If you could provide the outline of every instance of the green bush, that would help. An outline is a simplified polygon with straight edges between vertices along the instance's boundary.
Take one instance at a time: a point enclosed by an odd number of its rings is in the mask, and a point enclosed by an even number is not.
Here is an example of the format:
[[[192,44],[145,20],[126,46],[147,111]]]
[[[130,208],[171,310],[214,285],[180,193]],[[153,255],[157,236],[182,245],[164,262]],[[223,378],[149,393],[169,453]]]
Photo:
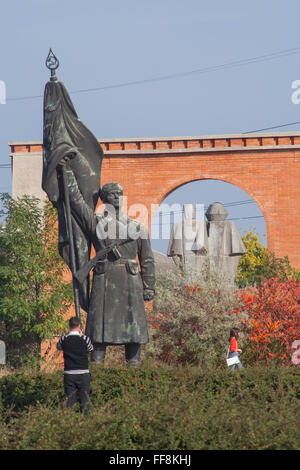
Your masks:
[[[22,411],[32,405],[36,405],[37,402],[50,405],[57,405],[63,400],[63,391],[60,383],[61,381],[62,373],[58,372],[53,374],[33,373],[20,373],[7,375],[0,380],[1,406],[1,410],[12,409],[15,411]]]
[[[0,196],[1,207],[0,212],[0,217],[5,219],[5,229],[0,230],[0,320],[1,338],[5,341],[7,348],[7,360],[10,365],[17,368],[29,364],[36,367],[39,359],[41,341],[52,337],[54,332],[61,331],[65,325],[64,317],[72,301],[73,295],[72,282],[64,280],[63,275],[68,269],[57,251],[56,212],[49,202],[42,208],[38,199],[30,196],[25,196],[15,199],[3,192]]]
[[[229,343],[229,333],[232,326],[242,328],[246,316],[241,309],[241,304],[233,289],[227,286],[222,278],[210,276],[209,281],[202,276],[191,280],[186,276],[168,274],[157,278],[157,293],[149,319],[151,337],[152,341],[147,349],[147,357],[157,359],[169,364],[196,365],[203,367],[218,367],[224,364]],[[244,339],[242,332],[240,340],[241,345]]]
[[[61,371],[51,374],[13,375],[0,379],[2,397],[2,422],[0,426],[0,449],[91,450],[113,449],[120,450],[149,450],[246,449],[299,449],[300,435],[300,376],[298,368],[249,368],[233,374],[226,369],[204,371],[194,367],[182,368],[172,368],[156,364],[136,370],[102,368],[92,364],[91,370],[92,378],[91,408],[90,415],[86,417],[75,411],[71,412],[64,408],[62,377]],[[18,407],[18,412],[11,410],[13,405]]]
[[[282,282],[292,279],[300,279],[300,272],[293,267],[288,257],[280,258],[275,256],[275,253],[267,249],[259,240],[259,234],[251,230],[246,233],[242,239],[247,251],[242,257],[237,270],[235,282],[240,288],[244,288],[250,285],[258,285],[266,279],[278,278]]]

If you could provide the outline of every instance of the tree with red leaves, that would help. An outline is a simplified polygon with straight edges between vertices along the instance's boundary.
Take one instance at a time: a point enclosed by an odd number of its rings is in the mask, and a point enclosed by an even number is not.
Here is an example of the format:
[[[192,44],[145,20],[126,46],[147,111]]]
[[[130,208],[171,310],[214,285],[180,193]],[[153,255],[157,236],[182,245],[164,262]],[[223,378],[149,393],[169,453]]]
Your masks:
[[[300,280],[290,280],[282,282],[277,278],[274,279],[265,279],[257,288],[250,288],[244,291],[240,291],[240,298],[243,305],[243,310],[247,313],[248,319],[244,321],[245,328],[248,334],[248,344],[244,351],[247,356],[247,362],[262,361],[284,363],[288,364],[291,360],[293,342],[300,339]]]

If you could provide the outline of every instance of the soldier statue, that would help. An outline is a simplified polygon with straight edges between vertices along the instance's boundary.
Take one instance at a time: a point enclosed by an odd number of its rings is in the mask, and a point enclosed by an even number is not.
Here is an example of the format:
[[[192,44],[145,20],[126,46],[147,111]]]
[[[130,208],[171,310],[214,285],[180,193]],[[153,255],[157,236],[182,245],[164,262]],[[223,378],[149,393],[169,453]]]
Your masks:
[[[103,152],[99,142],[78,117],[66,88],[57,78],[56,73],[59,63],[51,49],[45,63],[51,71],[51,77],[45,87],[44,100],[43,171],[42,186],[58,213],[58,230],[59,252],[72,272],[76,316],[80,319],[80,307],[87,312],[86,335],[90,337],[94,347],[92,360],[100,364],[104,363],[106,349],[107,345],[125,345],[125,356],[128,364],[137,367],[140,363],[140,345],[149,342],[144,302],[153,299],[155,287],[154,259],[147,231],[143,225],[127,217],[122,211],[122,202],[123,188],[117,183],[107,183],[99,190]],[[105,212],[101,215],[94,214],[99,195],[105,205]],[[90,279],[89,272],[94,267],[91,290],[89,286]],[[92,245],[96,252],[96,256],[90,259]]]
[[[68,182],[71,208],[83,230],[91,241],[96,251],[100,251],[103,246],[109,246],[114,242],[122,241],[122,243],[97,261],[93,273],[93,279],[85,334],[90,337],[94,347],[92,355],[92,361],[103,364],[107,345],[125,345],[125,357],[128,364],[136,367],[140,365],[140,345],[149,343],[144,301],[149,301],[153,299],[155,290],[155,282],[154,259],[147,231],[143,225],[128,217],[122,211],[122,205],[123,187],[117,183],[106,183],[99,192],[102,201],[105,205],[104,214],[95,214],[85,202],[79,190],[71,168],[66,170]]]

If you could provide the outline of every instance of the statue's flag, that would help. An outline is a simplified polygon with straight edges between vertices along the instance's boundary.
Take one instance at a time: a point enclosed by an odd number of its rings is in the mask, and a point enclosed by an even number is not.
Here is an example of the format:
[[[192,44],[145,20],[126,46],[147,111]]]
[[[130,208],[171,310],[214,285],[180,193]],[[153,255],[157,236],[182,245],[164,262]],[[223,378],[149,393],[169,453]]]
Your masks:
[[[70,165],[77,181],[78,187],[86,203],[93,211],[97,203],[103,154],[102,148],[95,137],[79,119],[69,95],[63,83],[57,80],[55,70],[58,66],[58,62],[51,50],[47,59],[47,65],[51,70],[51,79],[46,84],[44,94],[44,117],[43,140],[43,165],[42,186],[51,201],[58,211],[59,237],[59,252],[70,268],[70,246],[72,242],[69,236],[66,219],[66,209],[64,200],[61,173],[57,170],[57,166],[64,157],[71,156]],[[79,269],[90,259],[90,242],[81,229],[75,218],[71,215],[75,261],[75,270]],[[86,312],[88,308],[89,288],[88,278],[79,287],[80,305]]]

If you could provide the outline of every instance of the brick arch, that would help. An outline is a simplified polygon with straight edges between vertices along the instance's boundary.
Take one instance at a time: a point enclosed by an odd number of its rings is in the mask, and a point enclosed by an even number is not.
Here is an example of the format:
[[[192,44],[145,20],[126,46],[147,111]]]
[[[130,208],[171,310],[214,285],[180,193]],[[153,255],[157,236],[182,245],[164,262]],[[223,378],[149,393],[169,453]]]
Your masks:
[[[234,177],[222,178],[216,178],[212,176],[210,177],[206,177],[200,178],[202,177],[189,178],[188,180],[184,177],[178,181],[175,187],[173,182],[171,185],[167,186],[159,196],[160,200],[159,205],[163,203],[163,202],[170,194],[186,184],[188,184],[197,181],[212,180],[216,181],[220,181],[231,184],[237,187],[247,193],[255,202],[261,211],[265,221],[266,225],[267,237],[269,232],[268,227],[268,216],[267,211],[263,203],[258,199],[256,199],[257,196],[254,191],[246,189],[240,186],[240,182],[239,178]],[[210,202],[219,202],[214,200],[213,200]]]

